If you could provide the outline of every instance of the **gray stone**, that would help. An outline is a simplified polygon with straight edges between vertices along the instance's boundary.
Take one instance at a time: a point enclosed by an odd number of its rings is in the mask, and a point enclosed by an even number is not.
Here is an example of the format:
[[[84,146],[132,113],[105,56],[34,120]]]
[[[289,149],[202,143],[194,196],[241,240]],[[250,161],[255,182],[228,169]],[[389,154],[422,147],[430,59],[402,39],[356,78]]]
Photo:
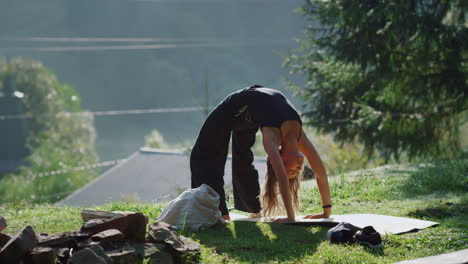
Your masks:
[[[79,250],[96,245],[100,246],[101,247],[106,251],[108,250],[112,250],[116,249],[116,245],[113,242],[109,241],[93,241],[89,243],[79,243],[77,246],[76,250]]]
[[[136,250],[137,254],[138,254],[146,259],[149,258],[148,264],[175,264],[175,259],[173,255],[174,251],[167,246],[166,244],[162,243],[158,244],[150,243],[142,243],[140,244],[134,244],[133,246]]]
[[[123,233],[127,239],[138,242],[144,242],[147,229],[148,218],[143,214],[141,213],[131,213],[133,214],[128,214],[124,217],[128,219],[128,224],[127,229]]]
[[[140,245],[143,245],[144,255],[145,258],[150,258],[148,264],[174,264],[175,262],[175,258],[173,255],[174,252],[165,244],[160,244],[147,243],[143,244]],[[138,247],[137,250],[138,252]]]
[[[89,221],[82,226],[81,231],[85,233],[92,234],[96,234],[103,231],[111,229],[116,229],[123,233],[125,237],[129,240],[137,242],[145,242],[145,236],[146,232],[147,218],[141,213],[131,213],[124,216],[109,220],[105,220],[101,223],[96,223],[96,221],[92,220]]]
[[[109,229],[96,234],[91,237],[91,240],[94,241],[106,241],[110,242],[119,241],[123,241],[125,238],[123,234],[119,230],[115,229]]]
[[[132,213],[130,212],[112,212],[100,210],[84,209],[81,213],[82,218],[84,222],[86,222],[93,219],[112,219],[124,216],[127,213]]]
[[[121,249],[126,247],[129,245],[129,241],[127,240],[123,240],[121,241],[93,241],[87,245],[85,245],[83,246],[89,247],[94,245],[98,245],[103,248],[105,252]]]
[[[74,251],[78,251],[82,249],[87,248],[94,245],[98,245],[104,248],[99,242],[94,242],[90,240],[86,241],[84,241],[76,243],[76,245],[72,247],[71,247]]]
[[[166,245],[167,244],[161,243],[156,244],[154,243],[142,243],[138,244],[134,244],[132,245],[135,249],[138,254],[145,258],[148,258],[153,256],[159,253],[160,252],[165,252],[171,255],[170,250]]]
[[[135,250],[122,249],[120,250],[115,250],[110,252],[106,252],[107,256],[109,256],[112,260],[114,264],[124,264],[133,263],[138,264],[136,263],[141,263],[143,259]]]
[[[184,252],[185,248],[184,244],[179,238],[175,231],[171,227],[171,226],[163,222],[156,222],[150,225],[150,230],[148,231],[147,242],[154,243],[164,243],[169,245],[177,251]]]
[[[178,236],[173,227],[163,222],[156,222],[150,225],[150,229],[148,232],[147,241],[155,243],[162,243],[166,244],[169,248],[173,257],[174,263],[189,263],[198,262],[200,259],[200,245],[196,242],[191,239],[182,236]]]
[[[112,260],[105,254],[103,250],[100,246],[95,245],[81,250],[80,250],[73,254],[71,258],[70,259],[69,264],[112,264]]]
[[[71,232],[67,232],[51,235],[45,233],[41,233],[38,237],[38,246],[45,247],[57,247],[61,248],[66,247],[71,248],[76,246],[78,242],[83,242],[89,241],[90,235],[75,231]]]
[[[186,248],[186,251],[191,251],[198,252],[202,249],[200,249],[200,244],[196,242],[190,238],[185,237],[183,236],[179,236],[180,239],[184,244]]]
[[[174,264],[176,263],[173,256],[168,252],[162,251],[154,255],[149,259],[148,264]]]
[[[112,262],[107,262],[102,256],[98,256],[94,251],[88,248],[86,248],[81,250],[74,254],[73,255],[68,263],[73,264],[85,264],[89,263],[100,264],[107,264]]]
[[[105,223],[105,222],[109,220],[105,219],[91,219],[87,221],[86,221],[83,226],[82,229],[85,228],[92,228],[94,226]]]
[[[69,248],[57,248],[59,249],[55,249],[56,256],[57,256],[59,261],[61,261],[61,263],[67,263],[67,260],[70,258],[71,254],[71,249]]]
[[[53,249],[48,247],[36,247],[31,253],[29,257],[30,259],[30,263],[33,264],[52,264],[56,263],[56,255]]]
[[[25,228],[9,240],[0,251],[0,263],[18,263],[23,256],[31,251],[37,244],[37,237],[32,227],[27,225]]]
[[[160,221],[158,222],[153,223],[155,226],[162,227],[166,228],[170,230],[175,231],[177,230],[176,227],[165,222]]]
[[[180,251],[178,252],[180,253],[175,255],[175,259],[177,263],[196,263],[200,262],[201,256],[200,244],[187,237],[180,236],[180,240],[184,243],[185,249],[184,251]]]

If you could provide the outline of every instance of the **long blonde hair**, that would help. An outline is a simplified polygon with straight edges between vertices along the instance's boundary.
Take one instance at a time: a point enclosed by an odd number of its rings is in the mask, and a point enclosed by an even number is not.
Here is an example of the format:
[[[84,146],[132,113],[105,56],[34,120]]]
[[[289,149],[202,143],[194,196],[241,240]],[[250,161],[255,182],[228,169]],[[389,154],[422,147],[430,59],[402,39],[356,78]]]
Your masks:
[[[264,217],[276,216],[281,215],[286,215],[286,211],[283,203],[280,203],[278,198],[279,192],[278,180],[273,168],[269,159],[267,159],[267,171],[265,176],[264,187],[260,196],[260,200],[262,203],[262,208],[261,215]],[[289,186],[291,195],[293,210],[297,213],[300,205],[299,200],[299,195],[300,183],[302,179],[303,175],[303,166],[297,176],[289,180]]]

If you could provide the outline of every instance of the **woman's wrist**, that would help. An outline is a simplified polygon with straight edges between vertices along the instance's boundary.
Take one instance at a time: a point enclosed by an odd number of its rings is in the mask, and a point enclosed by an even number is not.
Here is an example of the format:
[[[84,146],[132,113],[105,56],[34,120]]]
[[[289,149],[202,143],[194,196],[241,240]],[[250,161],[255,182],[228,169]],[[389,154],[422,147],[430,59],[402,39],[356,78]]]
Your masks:
[[[292,220],[291,221],[295,220],[295,213],[287,213],[287,216],[288,220]]]
[[[328,218],[329,217],[331,216],[332,208],[331,204],[330,206],[323,207],[323,213],[324,217]]]

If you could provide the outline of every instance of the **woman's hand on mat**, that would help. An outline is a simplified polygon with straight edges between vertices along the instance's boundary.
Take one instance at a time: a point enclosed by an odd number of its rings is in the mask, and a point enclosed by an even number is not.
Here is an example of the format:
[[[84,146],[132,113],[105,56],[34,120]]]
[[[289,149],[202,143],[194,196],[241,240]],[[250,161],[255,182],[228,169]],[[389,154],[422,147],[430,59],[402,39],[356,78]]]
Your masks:
[[[274,219],[273,222],[276,223],[286,223],[295,222],[295,219],[285,218],[276,218],[278,219]]]
[[[304,216],[303,219],[314,219],[325,218],[329,218],[329,215],[328,215],[324,213],[320,214],[318,214],[308,215]]]
[[[323,209],[323,213],[322,214],[318,214],[308,215],[304,216],[303,219],[312,219],[325,218],[329,218],[332,212],[331,207],[328,207]]]
[[[229,214],[227,215],[222,215],[222,218],[227,221],[231,220]]]

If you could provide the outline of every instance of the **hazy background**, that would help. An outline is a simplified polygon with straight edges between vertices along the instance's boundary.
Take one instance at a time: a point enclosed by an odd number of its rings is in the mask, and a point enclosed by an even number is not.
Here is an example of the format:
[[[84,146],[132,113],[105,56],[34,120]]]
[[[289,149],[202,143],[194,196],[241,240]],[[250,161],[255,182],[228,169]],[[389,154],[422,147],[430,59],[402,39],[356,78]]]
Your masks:
[[[302,4],[302,0],[143,0],[0,0],[0,57],[22,57],[38,60],[53,71],[61,82],[69,83],[80,93],[83,108],[90,111],[99,111],[202,106],[215,104],[229,93],[252,84],[258,84],[283,90],[291,99],[291,93],[284,89],[284,81],[288,74],[281,66],[283,60],[282,56],[298,46],[294,38],[303,36],[305,19],[295,11]],[[153,129],[158,129],[169,143],[195,140],[205,115],[202,111],[173,113],[159,113],[135,115],[96,116],[95,125],[98,133],[97,150],[101,160],[107,160],[126,157],[144,144],[144,137]],[[300,102],[292,100],[300,109]]]

